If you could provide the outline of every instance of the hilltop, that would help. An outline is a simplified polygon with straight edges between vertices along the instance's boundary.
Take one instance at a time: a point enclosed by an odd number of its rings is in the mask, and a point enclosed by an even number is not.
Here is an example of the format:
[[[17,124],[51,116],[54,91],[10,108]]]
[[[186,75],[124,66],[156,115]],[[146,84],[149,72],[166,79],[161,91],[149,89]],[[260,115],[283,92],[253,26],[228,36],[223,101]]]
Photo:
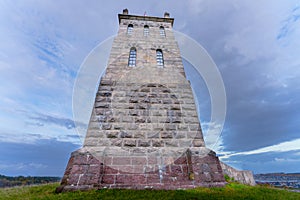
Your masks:
[[[67,199],[117,199],[153,199],[157,200],[162,199],[222,199],[228,199],[232,200],[239,199],[282,199],[286,200],[291,199],[300,199],[300,193],[293,192],[281,189],[281,190],[263,186],[249,186],[236,183],[229,183],[226,187],[220,188],[200,188],[184,190],[138,190],[104,189],[98,190],[69,192],[56,194],[55,189],[60,183],[53,183],[49,184],[36,186],[29,186],[9,188],[4,188],[0,189],[0,200],[34,199]]]

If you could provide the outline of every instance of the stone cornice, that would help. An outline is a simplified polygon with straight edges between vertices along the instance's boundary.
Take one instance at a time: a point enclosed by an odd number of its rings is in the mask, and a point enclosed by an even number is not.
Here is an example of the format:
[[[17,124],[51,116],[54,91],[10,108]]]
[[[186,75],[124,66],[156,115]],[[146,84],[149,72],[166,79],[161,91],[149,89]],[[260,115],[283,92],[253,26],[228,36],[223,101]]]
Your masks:
[[[130,15],[124,14],[118,14],[119,24],[121,21],[121,19],[138,20],[148,21],[163,22],[171,23],[172,27],[173,26],[174,20],[174,18],[163,18],[159,17],[145,16]]]

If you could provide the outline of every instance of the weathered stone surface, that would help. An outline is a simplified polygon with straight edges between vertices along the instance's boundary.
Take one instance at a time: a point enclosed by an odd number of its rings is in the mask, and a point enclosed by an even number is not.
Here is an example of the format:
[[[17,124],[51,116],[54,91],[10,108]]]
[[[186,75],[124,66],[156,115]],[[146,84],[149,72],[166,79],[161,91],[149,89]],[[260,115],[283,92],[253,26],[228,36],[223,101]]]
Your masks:
[[[152,140],[152,146],[155,147],[163,147],[164,145],[163,141],[161,140],[157,140],[159,139],[155,140]]]
[[[222,169],[224,174],[226,174],[230,177],[239,182],[243,184],[254,185],[256,185],[252,172],[247,170],[238,170],[233,168],[222,162],[220,162]]]
[[[187,152],[175,159],[173,157],[141,156],[103,156],[98,160],[91,154],[82,150],[73,152],[61,183],[63,185],[58,189],[61,191],[84,190],[88,189],[113,188],[122,188],[143,189],[147,188],[158,189],[167,189],[192,188],[202,186],[222,186],[225,184],[221,166],[215,155],[205,153],[197,156],[192,148],[192,152],[188,153]],[[193,164],[189,163],[189,160],[200,160],[196,158],[200,158],[203,160],[203,164]],[[157,165],[160,161],[158,160],[164,160],[167,165]],[[212,160],[216,161],[212,164],[206,164]],[[201,151],[203,152],[209,152],[211,151]]]
[[[214,152],[206,148],[204,142],[191,87],[185,76],[180,53],[172,31],[172,20],[164,18],[144,17],[133,17],[129,15],[121,15],[119,31],[113,42],[106,72],[101,78],[83,147],[72,153],[64,174],[59,191],[83,190],[105,188],[125,188],[142,189],[146,188],[163,189],[193,188],[200,186],[221,186],[225,184],[222,170],[219,160]],[[133,46],[137,50],[135,67],[128,67],[128,55]],[[158,49],[162,50],[164,61],[163,66],[157,66],[156,53]],[[143,33],[145,23],[149,26],[149,34],[146,38]],[[133,23],[133,30],[131,34],[127,34],[127,25]],[[160,36],[159,26],[164,26],[165,36]]]
[[[139,140],[138,142],[138,146],[141,147],[149,147],[151,144],[150,140]]]

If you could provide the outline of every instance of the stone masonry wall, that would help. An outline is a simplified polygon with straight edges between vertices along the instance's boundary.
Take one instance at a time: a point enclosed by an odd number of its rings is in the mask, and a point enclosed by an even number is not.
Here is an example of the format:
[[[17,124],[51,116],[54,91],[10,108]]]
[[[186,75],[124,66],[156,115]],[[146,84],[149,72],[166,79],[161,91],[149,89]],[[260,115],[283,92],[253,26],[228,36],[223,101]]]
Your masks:
[[[100,84],[96,97],[94,107],[86,137],[83,147],[107,147],[116,146],[128,151],[135,149],[135,151],[151,152],[163,149],[168,151],[172,148],[177,150],[177,148],[200,147],[205,147],[201,129],[191,88],[189,83],[186,79],[178,46],[173,35],[171,24],[162,22],[131,20],[121,20],[118,35],[115,39],[111,51],[108,67],[105,74],[102,78]],[[129,52],[131,47],[137,48],[137,59],[135,67],[129,67],[128,62]],[[156,63],[156,49],[162,49],[164,60],[164,67],[159,67]],[[128,24],[133,24],[133,30],[131,35],[127,35],[127,28]],[[164,26],[166,35],[165,37],[159,34],[159,26]],[[146,24],[149,26],[149,36],[144,36],[143,31]]]
[[[107,155],[101,159],[94,158],[95,154],[89,153],[85,148],[72,153],[71,157],[67,166],[66,171],[61,183],[62,186],[57,189],[57,192],[66,191],[108,188],[149,189],[179,189],[201,187],[213,187],[224,186],[224,179],[221,166],[218,159],[213,152],[202,147],[203,148],[191,149],[187,150],[183,155],[164,166],[161,165],[161,157],[157,156],[141,157],[137,156],[123,157],[119,157]],[[155,166],[152,168],[148,166],[150,166]]]
[[[243,184],[252,185],[252,186],[256,185],[252,172],[247,170],[238,170],[222,162],[220,162],[222,169],[224,174],[226,174],[230,177],[239,182]]]
[[[146,18],[142,20],[130,19],[120,19],[120,25],[118,34],[114,40],[112,47],[107,69],[100,82],[83,147],[79,150],[72,153],[62,181],[62,185],[58,190],[63,191],[80,189],[103,188],[131,188],[142,189],[146,188],[165,189],[190,188],[200,186],[223,186],[225,182],[219,160],[215,153],[205,147],[205,146],[191,87],[185,76],[179,49],[174,37],[171,23],[156,21],[152,18]],[[128,67],[129,52],[131,47],[136,47],[136,67]],[[157,66],[156,59],[156,49],[162,49],[165,66]],[[149,36],[143,36],[144,25],[149,25]],[[127,24],[133,24],[133,31],[131,35],[127,34]],[[160,25],[165,28],[165,37],[160,35],[159,30]]]

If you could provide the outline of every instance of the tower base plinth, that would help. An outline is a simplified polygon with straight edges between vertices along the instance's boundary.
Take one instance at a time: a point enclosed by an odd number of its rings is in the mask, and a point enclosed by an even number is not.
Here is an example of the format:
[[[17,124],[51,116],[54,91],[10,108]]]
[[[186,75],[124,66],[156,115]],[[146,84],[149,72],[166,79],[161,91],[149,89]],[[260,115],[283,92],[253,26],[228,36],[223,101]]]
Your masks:
[[[226,185],[225,181],[220,163],[218,158],[214,152],[204,147],[192,148],[186,150],[180,156],[175,158],[169,155],[164,155],[160,153],[144,154],[130,154],[122,152],[111,154],[108,152],[113,152],[113,149],[108,150],[100,149],[92,149],[82,148],[72,153],[60,186],[56,192],[79,190],[85,190],[107,188],[142,189],[164,189],[168,190],[181,189],[200,187],[220,187]]]

